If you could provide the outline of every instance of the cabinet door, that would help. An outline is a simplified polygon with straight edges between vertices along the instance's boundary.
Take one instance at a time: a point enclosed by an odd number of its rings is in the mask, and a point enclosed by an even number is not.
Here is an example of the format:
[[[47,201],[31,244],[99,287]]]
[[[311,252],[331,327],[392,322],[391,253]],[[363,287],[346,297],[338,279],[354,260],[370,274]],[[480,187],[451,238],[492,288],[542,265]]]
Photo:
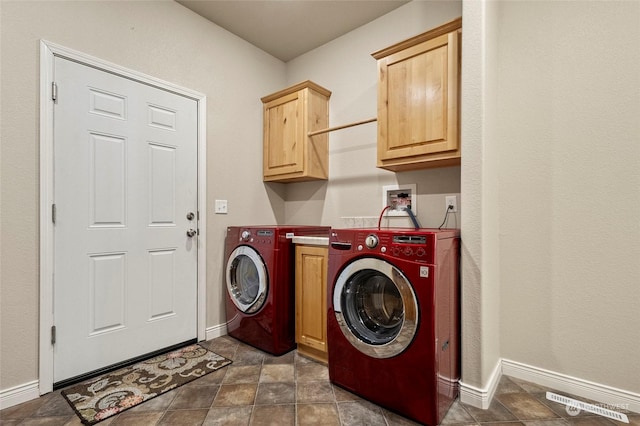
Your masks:
[[[304,144],[306,137],[303,120],[299,119],[304,115],[304,92],[299,91],[270,102],[264,106],[264,165],[264,177],[302,172],[304,167]]]
[[[298,245],[296,249],[296,342],[325,354],[327,350],[326,333],[327,297],[326,293],[327,283],[328,249],[324,247]]]
[[[379,161],[452,152],[454,155],[458,148],[458,33],[454,31],[431,39],[386,57],[379,61],[380,80],[379,91],[379,140],[378,155]]]

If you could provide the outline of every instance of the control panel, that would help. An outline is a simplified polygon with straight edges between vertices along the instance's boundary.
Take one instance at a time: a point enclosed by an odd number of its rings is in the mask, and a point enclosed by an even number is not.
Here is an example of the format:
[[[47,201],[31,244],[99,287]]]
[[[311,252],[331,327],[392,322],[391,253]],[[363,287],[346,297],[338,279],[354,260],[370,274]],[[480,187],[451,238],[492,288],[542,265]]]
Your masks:
[[[352,250],[357,253],[368,254],[379,254],[388,257],[393,257],[416,261],[417,262],[433,264],[434,260],[435,235],[428,233],[421,234],[407,233],[397,233],[384,230],[371,230],[364,229],[344,235],[349,235],[350,242],[340,238],[340,232],[333,232],[332,235],[330,246],[337,250]]]
[[[240,242],[259,244],[271,244],[274,240],[274,231],[269,229],[264,230],[253,230],[253,232],[249,230],[243,230],[240,234]]]

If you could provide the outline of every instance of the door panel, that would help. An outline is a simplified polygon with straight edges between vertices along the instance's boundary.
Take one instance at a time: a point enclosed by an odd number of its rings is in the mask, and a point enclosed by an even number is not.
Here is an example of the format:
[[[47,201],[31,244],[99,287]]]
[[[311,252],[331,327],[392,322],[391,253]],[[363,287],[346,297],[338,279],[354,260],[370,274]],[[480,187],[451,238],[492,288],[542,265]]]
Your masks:
[[[186,231],[191,228],[197,229],[196,219],[187,220],[187,213],[197,211],[197,101],[68,60],[55,57],[55,79],[58,86],[58,98],[54,107],[54,194],[57,216],[54,232],[54,320],[58,339],[54,349],[54,383],[197,337],[197,236],[188,237]]]

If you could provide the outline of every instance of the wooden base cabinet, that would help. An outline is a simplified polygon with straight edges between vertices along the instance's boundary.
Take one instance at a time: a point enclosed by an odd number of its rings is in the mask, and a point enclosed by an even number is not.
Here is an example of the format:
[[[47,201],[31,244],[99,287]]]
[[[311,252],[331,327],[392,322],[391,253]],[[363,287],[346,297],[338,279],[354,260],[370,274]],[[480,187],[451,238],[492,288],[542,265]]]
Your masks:
[[[378,84],[378,167],[394,171],[398,171],[460,164],[459,114],[460,62],[460,38],[462,22],[459,18],[442,26],[372,54],[378,62],[379,79]]]
[[[263,181],[288,182],[328,179],[328,133],[308,136],[309,132],[328,128],[330,91],[310,81],[306,81],[262,98],[264,115],[263,158]]]
[[[296,245],[296,270],[295,274],[296,314],[296,340],[298,353],[327,364],[327,282],[328,248],[323,246]]]

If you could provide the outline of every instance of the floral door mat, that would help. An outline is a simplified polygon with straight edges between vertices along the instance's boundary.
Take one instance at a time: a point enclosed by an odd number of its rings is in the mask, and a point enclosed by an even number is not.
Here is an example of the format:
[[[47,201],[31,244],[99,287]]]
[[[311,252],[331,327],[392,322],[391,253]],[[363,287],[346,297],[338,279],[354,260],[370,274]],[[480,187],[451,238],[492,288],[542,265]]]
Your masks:
[[[84,424],[91,425],[96,423],[164,393],[177,388],[209,373],[231,364],[232,361],[210,351],[197,344],[195,344],[170,352],[166,353],[67,388],[62,393]]]

